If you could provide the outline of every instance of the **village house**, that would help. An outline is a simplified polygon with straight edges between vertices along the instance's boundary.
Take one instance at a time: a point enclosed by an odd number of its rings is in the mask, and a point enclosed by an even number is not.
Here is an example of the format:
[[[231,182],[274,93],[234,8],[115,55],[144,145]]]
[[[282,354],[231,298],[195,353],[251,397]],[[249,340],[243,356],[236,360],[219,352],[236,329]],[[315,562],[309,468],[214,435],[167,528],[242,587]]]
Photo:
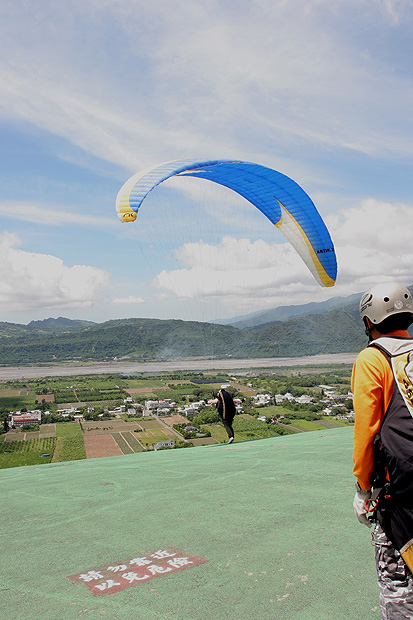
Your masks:
[[[198,407],[194,406],[194,404],[190,404],[192,405],[185,405],[185,407],[178,407],[178,411],[177,409],[178,414],[182,415],[183,416],[190,416],[194,415],[198,413]]]
[[[300,396],[295,398],[294,401],[300,404],[309,404],[313,402],[314,400],[312,397],[306,394],[304,394]]]
[[[189,416],[197,414],[198,411],[200,407],[206,405],[205,401],[197,401],[199,402],[195,402],[188,404],[187,404],[183,407],[178,407],[178,413],[184,416]]]
[[[150,412],[156,410],[157,414],[164,415],[168,415],[171,409],[175,408],[176,403],[169,399],[165,399],[163,400],[151,400],[145,401],[145,409]]]
[[[147,410],[151,410],[157,408],[159,405],[159,401],[155,400],[148,400],[146,401],[145,402],[145,409]]]
[[[70,408],[59,409],[57,410],[57,414],[63,416],[61,417],[74,416],[80,413],[80,411],[74,407],[68,407]]]
[[[192,432],[199,433],[199,429],[196,427],[192,425],[187,425],[184,430],[186,431],[184,432],[190,433]]]
[[[170,409],[167,407],[161,407],[156,410],[156,414],[161,417],[164,416],[169,416],[170,414]]]
[[[323,399],[320,401],[324,407],[320,413],[321,414],[329,416],[343,417],[347,419],[355,418],[353,410],[344,415],[341,411],[336,413],[335,409],[343,408],[345,401],[351,400],[354,396],[350,391],[345,394],[338,394],[332,386],[320,385],[319,388],[323,390]],[[306,394],[296,397],[288,392],[284,394],[275,394],[273,398],[270,394],[258,394],[252,398],[256,407],[265,407],[270,405],[274,402],[280,404],[285,401],[292,402],[304,405],[316,402],[312,395]]]
[[[158,443],[154,445],[154,450],[158,450],[161,448],[169,447],[172,448],[175,446],[175,441],[172,439],[163,441],[156,442]]]
[[[273,400],[271,395],[269,394],[257,394],[257,395],[253,397],[254,403],[256,407],[262,407],[271,404],[272,400]]]

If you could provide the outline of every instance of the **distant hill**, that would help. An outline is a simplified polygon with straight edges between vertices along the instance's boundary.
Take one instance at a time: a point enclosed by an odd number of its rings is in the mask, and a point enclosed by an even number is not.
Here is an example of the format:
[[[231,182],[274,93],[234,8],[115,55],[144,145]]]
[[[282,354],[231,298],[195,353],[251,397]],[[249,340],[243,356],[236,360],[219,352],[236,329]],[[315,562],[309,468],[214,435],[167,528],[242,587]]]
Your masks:
[[[367,343],[359,313],[359,295],[349,297],[350,302],[340,306],[345,297],[338,300],[276,309],[278,314],[261,314],[260,321],[266,316],[282,316],[284,312],[307,313],[301,316],[249,326],[245,326],[245,320],[239,321],[244,327],[191,321],[147,319],[123,319],[97,323],[60,318],[41,321],[32,321],[28,326],[10,323],[0,323],[0,365],[19,365],[74,361],[103,361],[117,359],[127,359],[137,361],[147,361],[192,358],[243,358],[303,356],[332,353],[358,353]],[[329,303],[338,307],[327,310]]]
[[[70,331],[74,331],[87,326],[94,325],[95,323],[90,321],[82,320],[74,320],[62,317],[58,317],[57,319],[51,318],[45,319],[43,320],[31,321],[27,326],[28,329],[38,331],[53,332]]]
[[[322,302],[311,302],[306,304],[298,305],[281,306],[269,310],[256,312],[242,316],[214,321],[221,324],[228,324],[241,329],[264,324],[285,321],[297,317],[303,317],[312,314],[320,314],[328,312],[333,309],[343,307],[355,301],[359,302],[362,293],[358,293],[345,297],[335,297]]]
[[[224,356],[230,354],[236,345],[239,330],[231,326],[213,325],[208,323],[188,322],[177,320],[138,319],[111,320],[100,324],[92,324],[70,330],[66,327],[57,331],[48,331],[6,323],[0,323],[0,365],[30,364],[76,360],[81,361],[93,360],[98,361],[126,358],[137,360],[162,360],[201,356],[205,357]]]
[[[357,353],[367,344],[363,326],[359,316],[359,304],[357,302],[341,308],[332,310],[326,313],[309,315],[295,318],[279,323],[259,326],[242,330],[254,335],[255,348],[259,348],[259,356],[265,356],[278,357],[312,355],[330,353]]]
[[[42,320],[32,321],[26,325],[4,322],[0,322],[0,338],[5,337],[9,338],[15,336],[39,335],[52,333],[56,334],[64,332],[73,332],[78,331],[92,325],[98,325],[95,323],[84,320],[74,320],[62,317],[56,319],[50,318]]]
[[[0,365],[18,365],[54,362],[126,359],[143,361],[201,357],[206,358],[242,358],[314,355],[321,353],[356,352],[364,346],[366,340],[358,313],[358,303],[353,303],[343,308],[335,309],[323,314],[314,314],[277,323],[272,323],[241,329],[234,326],[176,320],[134,319],[117,320],[83,325],[53,324],[53,329],[46,330],[44,325],[19,326],[15,324],[0,323]]]

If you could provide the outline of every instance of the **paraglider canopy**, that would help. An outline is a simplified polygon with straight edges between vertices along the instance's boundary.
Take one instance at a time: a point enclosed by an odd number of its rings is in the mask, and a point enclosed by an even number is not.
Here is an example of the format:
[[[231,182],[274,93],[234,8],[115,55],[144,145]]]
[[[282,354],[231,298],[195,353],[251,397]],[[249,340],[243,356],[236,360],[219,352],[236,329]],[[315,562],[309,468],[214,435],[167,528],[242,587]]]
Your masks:
[[[169,178],[179,176],[189,176],[203,178],[227,187],[242,196],[262,212],[284,235],[298,253],[321,286],[331,287],[335,284],[337,269],[335,250],[329,233],[313,202],[303,189],[292,179],[270,168],[254,163],[232,160],[199,161],[191,160],[179,160],[161,164],[134,175],[123,185],[118,194],[116,202],[116,210],[121,221],[130,222],[135,220],[139,209],[148,194],[158,185]]]

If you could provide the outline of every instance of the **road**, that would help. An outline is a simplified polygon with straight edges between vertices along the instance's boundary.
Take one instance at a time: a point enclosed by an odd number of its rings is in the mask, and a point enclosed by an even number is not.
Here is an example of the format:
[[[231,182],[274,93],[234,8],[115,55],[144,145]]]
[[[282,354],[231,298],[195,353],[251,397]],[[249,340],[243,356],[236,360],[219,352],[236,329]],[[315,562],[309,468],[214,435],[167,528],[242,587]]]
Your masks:
[[[160,417],[155,414],[152,414],[159,423],[168,430],[172,432],[179,440],[187,442],[188,441],[181,436],[177,431],[163,421]]]

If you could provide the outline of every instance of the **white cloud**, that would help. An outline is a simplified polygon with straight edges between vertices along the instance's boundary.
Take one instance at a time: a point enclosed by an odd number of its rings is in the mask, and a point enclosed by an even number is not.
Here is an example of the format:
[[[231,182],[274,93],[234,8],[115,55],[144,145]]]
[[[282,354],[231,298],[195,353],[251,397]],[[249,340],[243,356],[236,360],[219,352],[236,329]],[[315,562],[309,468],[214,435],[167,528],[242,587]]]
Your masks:
[[[409,224],[413,211],[413,206],[404,204],[393,204],[373,199],[366,199],[356,208],[344,210],[337,214],[326,218],[335,244],[339,268],[338,287],[348,291],[350,286],[353,292],[362,290],[371,284],[388,279],[397,279],[408,285],[413,284],[413,247],[411,243],[411,230]]]
[[[4,201],[0,203],[0,216],[14,220],[21,220],[47,226],[64,226],[69,224],[87,227],[107,227],[113,229],[115,218],[95,217],[69,211],[64,207],[57,205],[47,205],[24,201]]]
[[[112,303],[116,305],[122,305],[126,304],[127,305],[132,304],[130,305],[141,304],[145,302],[145,301],[142,297],[138,297],[133,295],[129,295],[128,297],[122,298],[117,298],[113,299]]]
[[[411,17],[411,8],[412,8],[410,0],[383,0],[384,7],[390,17],[392,22],[396,24],[400,23],[400,19],[409,18],[409,12]]]
[[[315,282],[295,250],[288,244],[272,244],[260,240],[252,242],[248,239],[236,239],[227,235],[216,245],[201,242],[184,244],[175,253],[177,268],[161,271],[153,281],[153,286],[162,291],[165,297],[174,296],[182,300],[196,300],[201,305],[219,301],[218,314],[232,316],[236,307],[237,312],[246,312],[283,305],[306,303],[312,300],[320,301],[338,295],[348,295],[362,291],[376,282],[392,279],[398,280],[408,285],[413,284],[413,250],[410,227],[405,224],[410,221],[413,207],[405,204],[391,204],[367,198],[357,208],[347,209],[326,218],[335,246],[338,264],[338,278],[334,288],[321,288]]]
[[[318,288],[301,259],[289,244],[271,244],[261,240],[252,242],[248,239],[237,239],[226,235],[217,246],[201,242],[184,244],[175,254],[181,268],[161,271],[153,281],[153,286],[161,290],[167,295],[173,295],[182,300],[194,299],[200,304],[208,304],[215,309],[217,315],[233,315],[235,310],[239,312],[248,312],[285,303],[292,297],[299,302],[314,289]]]
[[[235,157],[259,162],[281,170],[320,194],[330,191],[329,210],[338,209],[355,194],[360,195],[359,183],[364,182],[378,192],[403,174],[376,182],[384,168],[376,156],[385,154],[394,172],[398,161],[407,171],[413,148],[412,121],[413,87],[410,61],[413,50],[411,0],[238,0],[236,12],[232,4],[214,0],[205,3],[159,0],[68,0],[60,3],[38,2],[35,8],[23,0],[4,0],[0,7],[0,121],[14,121],[7,139],[18,154],[20,133],[30,137],[30,124],[46,132],[36,132],[36,149],[51,158],[47,172],[23,158],[19,168],[13,163],[17,187],[19,173],[27,201],[0,202],[0,216],[37,223],[44,227],[43,244],[51,226],[74,225],[91,228],[108,225],[122,241],[103,248],[113,255],[110,270],[123,281],[115,307],[143,302],[129,291],[136,291],[136,278],[147,280],[143,263],[127,274],[120,264],[144,247],[151,231],[142,209],[141,227],[116,227],[115,215],[95,221],[81,202],[73,207],[41,203],[37,191],[54,180],[53,149],[60,149],[61,140],[47,139],[47,133],[62,137],[80,148],[69,150],[75,157],[80,150],[135,171],[168,159],[184,157]],[[339,274],[335,289],[320,289],[289,244],[271,244],[226,238],[217,246],[211,229],[202,228],[199,237],[211,243],[184,244],[177,254],[181,267],[159,270],[155,283],[166,294],[206,302],[221,296],[231,313],[231,304],[272,305],[303,302],[361,290],[374,279],[397,277],[409,283],[411,259],[408,225],[411,206],[370,200],[328,219],[338,254]],[[4,236],[0,240],[5,261],[0,281],[0,297],[17,309],[33,302],[36,308],[49,298],[51,304],[91,304],[105,287],[106,272],[87,266],[67,267],[56,256],[26,253]],[[231,217],[232,205],[223,200],[215,218],[224,224],[217,231],[258,238],[260,222],[245,209],[245,218]],[[66,251],[77,252],[77,241],[67,228]],[[398,194],[408,196],[408,173]],[[70,162],[85,170],[85,157]],[[154,212],[145,211],[157,231]],[[30,184],[25,183],[25,166],[30,169]],[[57,178],[61,184],[63,167],[57,167]],[[94,196],[96,176],[89,187]],[[64,182],[72,183],[73,169]]]
[[[157,128],[152,126],[147,118],[145,122],[139,122],[123,114],[78,88],[57,83],[46,75],[33,75],[29,67],[23,68],[0,69],[0,79],[3,85],[1,89],[1,102],[6,116],[27,120],[40,128],[66,138],[72,143],[97,156],[131,169],[142,164],[136,154],[135,143],[139,141],[148,144]]]
[[[411,237],[411,228],[406,224],[411,219],[413,211],[413,205],[386,202],[371,198],[361,200],[360,206],[340,211],[337,215],[331,215],[326,218],[330,227],[334,228],[334,240],[341,245],[350,245],[377,250],[384,253],[394,253],[396,247],[408,250]]]
[[[89,308],[102,299],[103,295],[107,293],[109,286],[109,278],[106,272],[95,267],[82,265],[65,266],[61,259],[51,255],[28,252],[17,248],[21,243],[17,235],[7,232],[0,235],[0,305],[2,314],[12,311],[20,313],[44,309]]]
[[[391,65],[392,50],[396,48],[398,27],[408,29],[406,0],[328,2],[316,1],[238,3],[236,12],[216,0],[205,5],[183,1],[172,4],[122,1],[98,2],[73,0],[59,5],[41,4],[36,8],[36,28],[28,28],[26,20],[34,19],[19,1],[5,4],[1,50],[4,58],[0,76],[0,95],[5,117],[21,118],[65,138],[89,152],[133,170],[181,155],[219,154],[225,157],[257,149],[275,163],[283,151],[251,146],[249,131],[254,132],[254,142],[296,140],[371,153],[390,151],[412,154],[410,122],[413,94],[412,84]],[[374,62],[377,26],[385,31],[389,63]],[[354,10],[367,36],[354,36]],[[115,36],[107,38],[109,22]]]

